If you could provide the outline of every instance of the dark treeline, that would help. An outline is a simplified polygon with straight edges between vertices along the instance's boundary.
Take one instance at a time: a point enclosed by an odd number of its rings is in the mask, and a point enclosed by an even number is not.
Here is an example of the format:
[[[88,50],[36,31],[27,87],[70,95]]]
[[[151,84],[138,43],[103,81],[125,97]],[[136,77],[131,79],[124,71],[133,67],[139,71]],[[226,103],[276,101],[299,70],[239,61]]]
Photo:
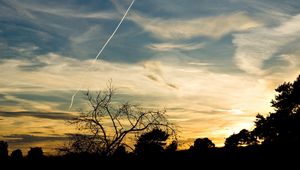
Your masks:
[[[232,135],[226,138],[224,147],[219,148],[208,138],[198,138],[190,148],[185,150],[177,150],[177,141],[174,127],[166,120],[161,112],[151,111],[147,111],[135,112],[133,108],[127,103],[119,107],[114,115],[110,110],[110,102],[112,91],[107,91],[102,98],[100,92],[95,99],[87,93],[88,98],[94,109],[90,112],[83,114],[70,122],[75,124],[80,128],[88,131],[84,131],[89,135],[79,134],[71,136],[69,145],[59,148],[60,154],[56,156],[44,156],[42,148],[31,148],[25,157],[19,149],[14,151],[10,155],[8,152],[8,143],[0,140],[0,161],[4,162],[32,162],[36,161],[63,162],[71,162],[75,163],[82,162],[109,162],[113,161],[124,162],[152,162],[149,166],[153,166],[158,162],[170,162],[175,165],[181,162],[199,163],[218,163],[225,162],[230,163],[237,162],[249,166],[254,166],[257,162],[274,164],[282,162],[295,162],[300,161],[299,153],[300,147],[300,74],[294,82],[288,82],[284,83],[275,89],[276,93],[275,98],[270,102],[275,111],[265,116],[258,114],[254,123],[255,127],[252,131],[243,129],[238,133]],[[102,113],[105,116],[110,116],[115,132],[114,136],[110,137],[105,133],[103,125],[100,120]],[[123,141],[124,136],[132,132],[137,136],[135,145],[133,149]],[[125,117],[132,125],[126,128],[119,121]]]

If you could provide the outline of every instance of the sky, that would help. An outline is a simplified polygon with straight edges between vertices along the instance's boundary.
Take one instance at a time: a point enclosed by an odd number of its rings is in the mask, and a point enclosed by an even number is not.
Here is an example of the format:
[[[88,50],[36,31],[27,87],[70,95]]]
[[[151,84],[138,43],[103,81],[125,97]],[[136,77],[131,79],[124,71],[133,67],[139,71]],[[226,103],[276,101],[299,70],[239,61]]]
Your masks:
[[[8,141],[11,147],[25,149],[31,146],[41,146],[48,151],[64,142],[68,134],[76,132],[66,122],[81,109],[86,109],[85,100],[81,94],[76,95],[72,109],[68,109],[72,96],[78,89],[95,91],[104,90],[108,81],[112,80],[113,85],[117,90],[115,100],[141,105],[146,108],[166,109],[169,120],[178,125],[181,143],[188,143],[199,137],[208,137],[218,146],[222,146],[226,137],[243,129],[251,129],[257,113],[265,115],[271,111],[270,102],[274,97],[276,87],[286,81],[293,81],[300,72],[300,2],[296,0],[213,0],[136,0],[123,22],[96,62],[94,62],[96,55],[114,30],[131,2],[130,0],[68,0],[64,1],[56,0],[47,1],[29,0],[0,0],[0,139]]]

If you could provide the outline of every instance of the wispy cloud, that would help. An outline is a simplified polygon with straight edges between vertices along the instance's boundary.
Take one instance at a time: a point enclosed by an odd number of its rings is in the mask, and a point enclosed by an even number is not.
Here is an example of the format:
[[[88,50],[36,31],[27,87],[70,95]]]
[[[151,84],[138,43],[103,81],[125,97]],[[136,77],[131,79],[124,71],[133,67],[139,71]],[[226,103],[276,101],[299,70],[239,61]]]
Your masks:
[[[15,112],[19,112],[27,111],[29,110],[33,112],[37,111],[44,112],[55,112],[56,108],[60,105],[58,102],[50,101],[39,101],[37,100],[20,98],[14,95],[7,93],[4,92],[5,96],[4,94],[2,98],[1,96],[1,100],[5,103],[0,105],[0,111],[6,111],[11,112],[9,111]],[[17,91],[22,89],[26,89],[29,91],[38,91],[42,89],[37,89],[33,87],[31,88],[27,88],[31,86],[31,84],[29,83],[25,84],[24,82],[21,86],[17,87]],[[7,104],[12,102],[13,106],[11,104],[9,105]]]
[[[153,75],[146,75],[146,77],[154,81],[159,82],[159,78]]]
[[[165,77],[163,72],[163,68],[160,62],[158,61],[147,61],[146,63],[145,61],[143,65],[147,72],[148,70],[149,74],[146,75],[146,77],[153,81],[158,83],[162,83],[164,85],[173,89],[178,89],[179,87],[172,83],[168,82],[168,81]]]
[[[111,10],[105,10],[95,12],[83,10],[83,8],[78,8],[78,6],[70,4],[62,5],[63,4],[49,3],[45,4],[45,3],[34,2],[25,3],[21,1],[7,1],[7,4],[17,11],[19,14],[27,16],[28,18],[35,19],[40,16],[36,15],[36,11],[37,12],[50,15],[62,17],[67,18],[72,18],[93,19],[117,19],[118,15],[119,14]]]
[[[267,72],[263,68],[264,62],[267,60],[272,58],[276,53],[280,53],[281,48],[286,44],[291,43],[299,37],[298,35],[300,31],[300,14],[292,17],[288,20],[281,23],[281,25],[277,27],[267,28],[266,27],[255,29],[247,33],[235,34],[233,42],[237,48],[235,54],[235,60],[238,67],[248,73],[255,74],[263,74]]]
[[[212,66],[215,64],[211,63],[197,62],[190,62],[187,64],[191,65],[200,66]]]
[[[37,50],[40,48],[35,45],[29,45],[28,47],[28,45],[24,47],[10,47],[11,49],[16,51],[20,53],[32,53],[32,52]]]
[[[238,115],[244,114],[244,112],[242,110],[238,109],[216,109],[215,111],[219,112],[223,112],[230,113]]]
[[[214,96],[229,94],[234,90],[239,89],[240,82],[248,82],[251,87],[257,87],[262,90],[265,90],[263,84],[257,84],[256,78],[246,78],[242,76],[229,75],[218,73],[209,72],[206,67],[195,67],[189,64],[179,63],[168,61],[168,63],[154,60],[141,63],[142,64],[124,64],[101,61],[96,62],[87,76],[83,86],[91,90],[98,90],[106,86],[106,80],[112,79],[116,85],[121,85],[131,87],[130,89],[120,89],[123,90],[130,90],[130,94],[134,95],[139,94],[147,94],[151,95],[155,94],[159,96],[167,95],[171,95],[169,89],[164,87],[153,84],[154,80],[175,85],[180,88],[177,95],[192,96],[199,93],[198,99],[203,94]],[[56,90],[74,90],[78,88],[78,83],[82,78],[81,73],[85,72],[87,67],[91,64],[92,60],[78,60],[60,56],[56,54],[37,56],[37,60],[3,60],[0,66],[3,70],[0,74],[2,78],[0,92],[32,91],[33,89],[24,88],[25,81],[29,85],[38,85],[41,87],[35,90],[47,91]],[[38,70],[24,71],[19,67],[37,61],[42,62],[46,65]],[[237,94],[246,94],[245,91]],[[223,93],[217,94],[218,91]],[[247,94],[255,94],[252,92]],[[242,101],[240,99],[235,102]]]
[[[184,44],[172,43],[158,43],[154,44],[150,44],[146,46],[148,48],[155,51],[163,51],[180,50],[184,50],[182,51],[189,50],[194,50],[198,49],[203,48],[204,44],[205,43],[188,43]]]
[[[76,44],[80,44],[85,43],[89,41],[93,41],[99,37],[97,37],[101,32],[101,27],[99,26],[91,26],[88,30],[81,34],[75,36],[71,36],[70,38],[71,42],[72,42]]]
[[[207,67],[196,67],[190,64],[192,62],[182,63],[172,62],[172,60],[165,62],[157,60],[150,60],[142,63],[132,64],[125,64],[103,61],[98,61],[94,64],[82,85],[84,88],[92,90],[100,90],[106,88],[106,80],[112,79],[115,86],[120,94],[126,96],[121,98],[127,101],[131,98],[134,103],[140,103],[147,107],[166,108],[170,117],[182,126],[185,130],[185,136],[191,137],[208,134],[208,132],[215,132],[214,137],[219,138],[223,138],[224,134],[229,135],[235,130],[246,127],[252,124],[252,118],[259,111],[266,113],[270,111],[269,102],[273,96],[273,86],[270,88],[268,79],[262,79],[258,77],[241,74],[231,74],[211,72]],[[72,90],[78,89],[78,84],[82,79],[82,74],[92,62],[92,60],[84,60],[72,59],[55,54],[39,55],[36,60],[28,60],[24,59],[20,60],[2,60],[0,66],[3,70],[0,74],[2,78],[0,92],[5,95],[3,100],[18,102],[16,111],[16,106],[11,106],[10,110],[1,106],[2,110],[6,110],[0,115],[10,119],[20,116],[43,118],[50,120],[56,120],[67,119],[69,115],[60,106],[60,112],[57,105],[63,104],[67,107],[69,100],[52,103],[41,99],[39,102],[16,97],[11,93],[22,92],[38,93],[43,91],[70,92],[65,94],[71,95]],[[37,61],[45,63],[42,68],[25,71],[19,67]],[[40,88],[34,89],[23,88],[25,82],[27,86],[39,84]],[[199,125],[199,119],[207,120],[215,123]],[[276,79],[281,81],[283,77],[270,77],[272,82]],[[190,108],[190,110],[172,110],[172,108]],[[224,116],[229,123],[224,125]],[[215,109],[222,108],[222,111]],[[13,125],[7,125],[8,128]]]
[[[258,27],[262,25],[261,23],[253,19],[244,13],[240,12],[238,13],[234,13],[230,15],[222,15],[209,17],[205,17],[193,19],[171,19],[153,18],[145,16],[141,14],[136,13],[130,16],[129,18],[141,27],[147,31],[151,33],[157,38],[162,39],[162,38],[167,39],[189,39],[189,38],[201,36],[215,38],[219,38],[229,33],[243,31]]]
[[[12,135],[9,135],[1,136],[10,143],[17,143],[21,144],[24,143],[28,143],[44,141],[60,140],[64,140],[65,141],[69,138],[66,136],[40,136],[25,134],[10,134]]]

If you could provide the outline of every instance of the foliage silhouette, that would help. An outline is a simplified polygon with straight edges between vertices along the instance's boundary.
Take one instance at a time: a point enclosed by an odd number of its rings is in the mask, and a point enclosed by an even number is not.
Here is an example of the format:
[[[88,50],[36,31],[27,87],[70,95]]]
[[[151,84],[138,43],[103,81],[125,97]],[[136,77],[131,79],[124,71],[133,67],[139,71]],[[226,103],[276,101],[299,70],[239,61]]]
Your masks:
[[[143,134],[139,137],[135,146],[135,153],[139,154],[140,155],[151,155],[160,153],[164,151],[164,146],[166,145],[166,141],[170,135],[160,129],[154,129],[151,131]]]
[[[256,145],[258,142],[254,135],[252,133],[245,129],[242,129],[238,134],[234,134],[225,139],[225,147],[228,148],[235,148],[241,146],[245,146]]]
[[[297,79],[293,83],[287,82],[289,83],[284,83],[277,88],[276,89],[277,95],[275,96],[275,100],[272,100],[271,103],[275,110],[275,112],[271,113],[265,117],[259,114],[256,117],[255,125],[255,129],[253,130],[253,134],[262,141],[262,144],[271,145],[292,146],[298,145],[300,141],[300,74]]]
[[[206,138],[198,138],[194,141],[194,145],[192,146],[191,146],[190,150],[204,152],[211,148],[214,148],[215,146],[215,145],[210,139]]]
[[[173,140],[165,149],[165,151],[169,153],[173,153],[177,150],[178,146],[178,144],[177,140]]]

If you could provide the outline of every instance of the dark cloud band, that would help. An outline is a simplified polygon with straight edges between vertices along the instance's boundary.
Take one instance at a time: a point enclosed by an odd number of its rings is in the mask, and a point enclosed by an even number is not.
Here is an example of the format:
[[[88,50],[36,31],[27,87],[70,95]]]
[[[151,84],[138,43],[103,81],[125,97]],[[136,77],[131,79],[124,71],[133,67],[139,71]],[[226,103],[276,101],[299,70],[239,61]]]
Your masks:
[[[60,112],[38,112],[26,111],[12,112],[4,111],[0,111],[0,116],[5,117],[15,117],[28,116],[32,117],[48,119],[61,120],[68,120],[72,118],[73,117],[70,113]]]

